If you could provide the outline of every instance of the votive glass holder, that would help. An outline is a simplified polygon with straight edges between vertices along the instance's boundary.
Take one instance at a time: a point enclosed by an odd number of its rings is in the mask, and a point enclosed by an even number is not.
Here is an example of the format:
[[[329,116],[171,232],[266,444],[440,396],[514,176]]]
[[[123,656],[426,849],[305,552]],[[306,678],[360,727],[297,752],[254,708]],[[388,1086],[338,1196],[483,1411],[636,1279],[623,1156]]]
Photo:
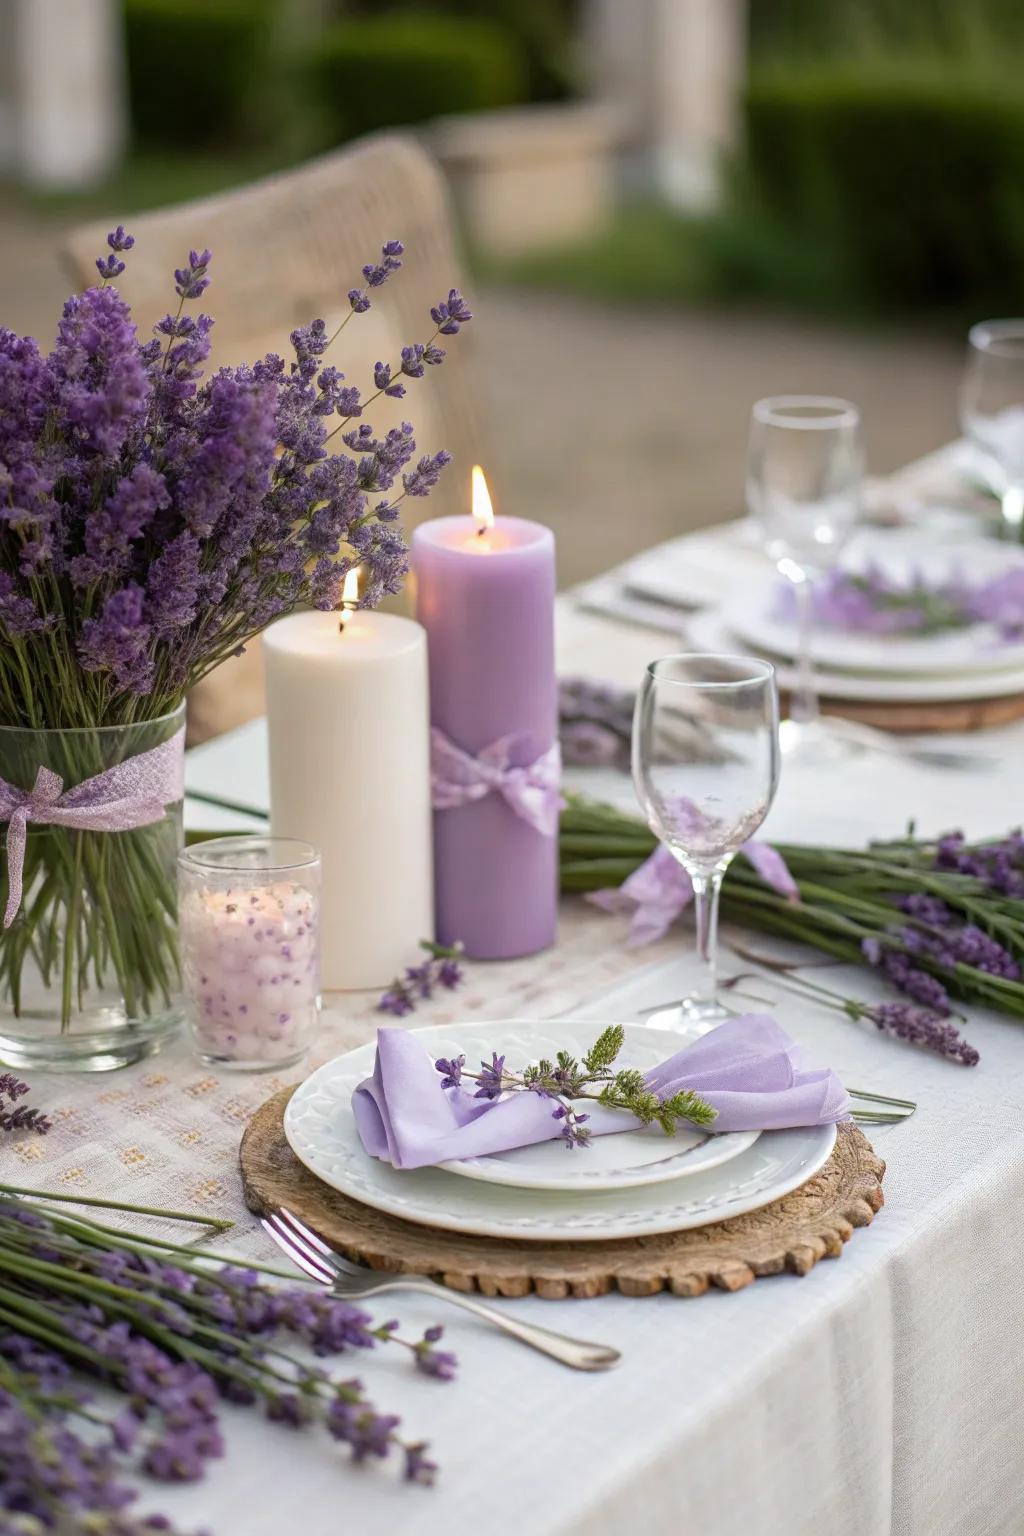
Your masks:
[[[320,856],[313,846],[293,838],[221,837],[188,846],[178,856],[179,941],[185,1009],[196,1051],[205,1064],[220,1069],[267,1072],[299,1063],[312,1044],[320,1009]]]

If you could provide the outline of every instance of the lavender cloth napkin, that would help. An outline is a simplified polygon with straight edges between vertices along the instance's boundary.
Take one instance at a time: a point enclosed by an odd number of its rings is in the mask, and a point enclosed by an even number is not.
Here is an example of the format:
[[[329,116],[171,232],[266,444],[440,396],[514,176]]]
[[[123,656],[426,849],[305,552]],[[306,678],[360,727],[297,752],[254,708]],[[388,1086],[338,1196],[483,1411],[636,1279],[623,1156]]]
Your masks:
[[[353,1091],[353,1113],[365,1150],[403,1170],[502,1151],[559,1137],[562,1123],[552,1118],[552,1101],[530,1092],[517,1092],[497,1100],[477,1099],[465,1088],[444,1090],[430,1054],[413,1034],[398,1028],[379,1029],[374,1073]],[[833,1123],[849,1116],[849,1098],[834,1071],[812,1066],[801,1049],[770,1016],[753,1014],[726,1021],[646,1074],[648,1084],[664,1098],[681,1089],[695,1090],[718,1110],[714,1131],[763,1130]],[[621,1112],[588,1103],[589,1129],[597,1135],[637,1128],[638,1122]]]

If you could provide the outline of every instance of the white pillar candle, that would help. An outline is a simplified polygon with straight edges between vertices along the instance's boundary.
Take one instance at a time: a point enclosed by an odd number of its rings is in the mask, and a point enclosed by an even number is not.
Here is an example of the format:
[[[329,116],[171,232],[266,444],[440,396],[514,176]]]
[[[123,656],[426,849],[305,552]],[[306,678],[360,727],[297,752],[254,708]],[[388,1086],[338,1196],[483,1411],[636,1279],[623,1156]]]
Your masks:
[[[427,652],[425,631],[418,623],[392,615],[358,612],[301,612],[274,623],[264,635],[273,835],[303,839],[319,849],[322,859],[321,940],[322,985],[327,989],[382,988],[415,959],[420,941],[433,937],[433,913]]]

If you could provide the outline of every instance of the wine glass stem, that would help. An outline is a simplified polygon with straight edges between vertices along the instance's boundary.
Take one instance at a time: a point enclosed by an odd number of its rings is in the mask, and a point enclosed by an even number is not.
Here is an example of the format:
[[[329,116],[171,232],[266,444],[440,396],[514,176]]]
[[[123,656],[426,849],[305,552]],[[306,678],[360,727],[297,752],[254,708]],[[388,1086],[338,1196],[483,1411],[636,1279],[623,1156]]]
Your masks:
[[[802,578],[794,583],[797,612],[797,663],[795,684],[791,694],[789,714],[793,721],[806,724],[818,720],[820,711],[815,681],[811,644],[813,628],[813,586],[809,575],[805,573]]]
[[[708,874],[690,873],[693,888],[698,958],[701,964],[702,978],[694,1001],[712,1005],[717,1003],[718,978],[717,973],[717,938],[719,899],[724,871],[716,870]]]

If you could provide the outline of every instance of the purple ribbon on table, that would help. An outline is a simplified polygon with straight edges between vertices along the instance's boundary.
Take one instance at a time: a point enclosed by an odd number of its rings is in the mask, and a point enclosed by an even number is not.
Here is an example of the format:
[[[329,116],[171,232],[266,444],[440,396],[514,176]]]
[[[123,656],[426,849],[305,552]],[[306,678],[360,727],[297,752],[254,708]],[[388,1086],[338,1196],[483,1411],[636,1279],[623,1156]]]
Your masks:
[[[444,1089],[436,1064],[417,1035],[398,1028],[379,1029],[373,1074],[356,1087],[351,1104],[357,1128],[366,1153],[404,1169],[485,1155],[560,1137],[562,1121],[553,1117],[552,1100],[530,1091],[505,1093],[493,1100],[475,1097],[471,1084]],[[728,1020],[644,1074],[647,1086],[663,1100],[686,1088],[700,1094],[717,1112],[712,1131],[765,1130],[833,1123],[849,1117],[850,1099],[838,1076],[830,1068],[817,1066],[769,1015],[748,1015]],[[622,1111],[587,1102],[593,1135],[631,1131],[639,1122]]]
[[[6,929],[13,922],[21,903],[25,846],[28,823],[59,826],[78,831],[126,831],[161,820],[168,805],[184,797],[183,747],[185,727],[161,745],[129,758],[63,792],[63,778],[48,768],[40,765],[32,790],[22,790],[0,778],[0,822],[8,822],[7,845],[9,893],[3,924]]]
[[[513,812],[545,837],[557,836],[562,801],[560,791],[561,755],[558,741],[531,764],[516,766],[510,761],[520,738],[513,735],[502,737],[474,756],[455,745],[443,731],[433,726],[431,733],[432,806],[436,810],[455,809],[483,799],[493,793],[500,795]]]
[[[639,947],[659,940],[694,897],[690,877],[665,844],[660,844],[653,854],[618,887],[590,893],[588,899],[606,911],[631,914],[629,941],[630,947]],[[781,855],[768,844],[749,840],[740,850],[749,860],[760,877],[779,894],[793,901],[799,900],[799,890]]]

